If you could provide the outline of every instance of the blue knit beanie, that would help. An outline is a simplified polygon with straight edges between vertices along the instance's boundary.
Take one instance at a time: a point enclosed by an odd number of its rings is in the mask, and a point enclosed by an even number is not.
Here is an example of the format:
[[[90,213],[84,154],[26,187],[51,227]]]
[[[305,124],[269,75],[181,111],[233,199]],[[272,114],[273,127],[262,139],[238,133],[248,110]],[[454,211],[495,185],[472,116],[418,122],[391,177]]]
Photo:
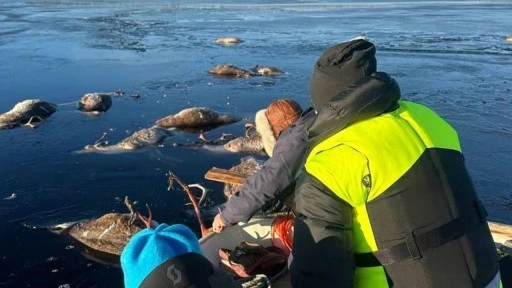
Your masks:
[[[121,255],[121,264],[124,275],[124,283],[126,288],[137,288],[152,271],[160,265],[168,260],[185,253],[193,252],[202,255],[202,253],[198,239],[192,231],[186,226],[179,224],[171,225],[161,224],[154,229],[145,229],[135,234],[126,245]]]

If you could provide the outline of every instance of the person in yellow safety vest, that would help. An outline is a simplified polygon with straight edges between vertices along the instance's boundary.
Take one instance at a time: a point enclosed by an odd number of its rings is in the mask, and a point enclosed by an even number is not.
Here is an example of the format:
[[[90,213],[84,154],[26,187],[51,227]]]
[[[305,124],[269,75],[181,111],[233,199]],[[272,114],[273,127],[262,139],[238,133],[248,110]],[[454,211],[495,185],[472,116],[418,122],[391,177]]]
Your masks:
[[[294,203],[296,214],[292,251],[291,278],[293,287],[500,287],[500,278],[497,252],[486,221],[486,211],[480,202],[465,164],[457,132],[442,118],[426,106],[403,100],[387,101],[382,100],[401,98],[398,83],[386,73],[378,72],[366,75],[368,71],[376,71],[375,45],[362,39],[339,44],[327,49],[315,64],[310,85],[310,94],[313,108],[318,112],[308,131],[308,150],[302,173],[297,180]],[[372,100],[381,101],[384,113],[377,115],[359,114]]]

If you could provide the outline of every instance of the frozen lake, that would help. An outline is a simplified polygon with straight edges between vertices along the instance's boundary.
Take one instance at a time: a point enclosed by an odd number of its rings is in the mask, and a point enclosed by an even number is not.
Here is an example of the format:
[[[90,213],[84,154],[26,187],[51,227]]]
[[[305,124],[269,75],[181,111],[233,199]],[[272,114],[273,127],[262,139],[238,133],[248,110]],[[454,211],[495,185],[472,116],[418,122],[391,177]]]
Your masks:
[[[225,132],[242,135],[244,121],[252,121],[255,112],[277,97],[292,97],[305,107],[309,105],[309,80],[314,62],[328,46],[365,34],[377,47],[378,70],[387,72],[398,80],[404,98],[429,105],[458,129],[468,168],[491,219],[512,224],[512,44],[504,40],[512,34],[511,1],[336,2],[320,1],[130,1],[126,3],[115,1],[42,0],[38,1],[4,1],[0,5],[0,113],[8,111],[19,101],[36,98],[59,104],[58,111],[37,129],[17,128],[0,132],[0,287],[57,287],[68,283],[72,287],[122,287],[122,273],[119,267],[99,263],[84,257],[69,239],[33,227],[43,227],[57,223],[98,216],[111,211],[126,212],[121,200],[126,195],[140,203],[148,203],[157,221],[169,223],[185,223],[198,232],[196,219],[187,219],[182,213],[186,199],[184,193],[167,190],[165,173],[170,169],[187,183],[199,182],[216,191],[212,198],[219,203],[223,200],[222,185],[204,179],[205,172],[213,166],[228,168],[238,163],[243,156],[172,146],[176,142],[194,141],[198,135],[179,133],[168,139],[159,149],[166,159],[148,153],[102,154],[70,154],[92,143],[106,131],[111,142],[116,142],[137,130],[150,126],[158,119],[188,107],[205,106],[217,111],[242,116],[247,120],[209,131],[206,136],[213,139]],[[274,78],[220,79],[208,74],[209,69],[221,63],[230,63],[247,69],[258,65],[273,65],[288,73]],[[114,91],[120,89],[127,94],[113,99],[113,107],[105,114],[93,118],[76,111],[76,103],[84,93]],[[236,46],[226,47],[217,45],[212,41],[219,36],[241,37],[245,42]],[[18,194],[15,200],[1,200],[13,193]],[[129,96],[135,93],[142,95],[138,100]]]

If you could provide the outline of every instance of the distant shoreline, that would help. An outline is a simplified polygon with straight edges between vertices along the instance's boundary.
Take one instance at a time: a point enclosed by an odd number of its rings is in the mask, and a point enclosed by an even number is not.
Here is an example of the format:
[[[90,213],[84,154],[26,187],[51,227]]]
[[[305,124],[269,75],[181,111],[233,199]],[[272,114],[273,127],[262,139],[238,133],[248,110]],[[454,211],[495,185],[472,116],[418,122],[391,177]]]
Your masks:
[[[117,0],[104,1],[98,0],[27,0],[16,4],[47,5],[67,5],[90,6],[96,5],[99,6],[117,6],[128,7],[139,6],[143,3],[145,7],[162,7],[178,9],[243,9],[247,8],[256,9],[312,9],[335,8],[378,8],[403,7],[447,5],[470,5],[489,4],[512,5],[512,1],[506,0],[495,0],[467,1],[466,0],[454,1],[378,1],[356,2],[352,0],[348,2],[341,3],[319,2],[283,3],[276,3],[264,0],[259,3],[231,3],[227,0],[220,3],[191,3],[187,1],[176,0],[172,1],[154,0],[147,1]],[[17,3],[11,2],[10,5]]]

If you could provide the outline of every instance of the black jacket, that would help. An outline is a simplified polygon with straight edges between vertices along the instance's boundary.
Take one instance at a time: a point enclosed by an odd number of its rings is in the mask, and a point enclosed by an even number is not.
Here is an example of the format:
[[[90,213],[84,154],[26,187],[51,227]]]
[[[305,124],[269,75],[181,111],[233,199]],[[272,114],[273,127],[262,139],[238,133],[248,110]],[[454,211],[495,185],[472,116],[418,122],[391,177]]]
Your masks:
[[[400,92],[398,86],[391,87],[396,90],[380,93],[368,93],[358,98],[356,105],[352,105],[355,100],[349,97],[344,97],[343,93],[335,97],[317,113],[311,109],[306,110],[300,119],[298,120],[282,133],[276,143],[272,157],[268,159],[257,173],[247,179],[241,190],[230,198],[221,214],[222,221],[227,225],[231,225],[241,222],[246,222],[262,208],[286,197],[294,191],[295,182],[302,170],[303,163],[313,139],[325,138],[335,133],[336,129],[340,129],[356,121],[378,115],[394,106],[400,98]],[[375,79],[380,79],[377,84],[392,82],[396,84],[386,73],[378,72],[371,76]],[[352,85],[347,91],[358,89],[358,85]]]
[[[291,267],[291,278],[293,287],[351,287],[355,268],[351,229],[352,223],[352,207],[334,194],[322,183],[305,171],[297,180],[297,188],[295,194],[296,219],[294,228],[293,261]],[[309,148],[307,154],[319,143],[345,128],[352,123],[371,118],[388,111],[396,109],[401,95],[398,84],[386,73],[379,72],[356,83],[335,97],[328,103],[321,108],[314,122],[308,131],[308,142]]]
[[[293,287],[361,287],[364,276],[364,285],[380,283],[392,287],[450,287],[455,283],[459,287],[484,287],[497,278],[498,264],[496,250],[485,218],[486,213],[477,196],[465,165],[458,138],[454,130],[437,115],[421,105],[404,102],[396,103],[401,93],[395,81],[383,73],[377,73],[356,84],[331,100],[318,114],[308,133],[308,143],[312,148],[347,127],[347,123],[373,118],[378,115],[371,114],[379,109],[367,109],[372,102],[384,112],[391,112],[398,108],[405,112],[366,123],[384,123],[378,120],[389,119],[398,125],[360,125],[380,131],[354,127],[346,142],[330,143],[334,149],[343,145],[366,158],[367,171],[351,173],[352,167],[366,165],[351,162],[344,158],[346,154],[314,149],[316,155],[310,163],[314,168],[300,174],[294,196],[296,216],[292,252],[294,257],[291,267],[291,279]],[[354,247],[362,244],[359,223],[360,218],[368,222],[378,251],[354,253]],[[400,166],[398,159],[411,161],[399,168],[402,174],[396,175],[389,187],[375,186],[373,198],[368,198],[374,182],[382,184],[392,165]],[[364,209],[354,209],[351,196],[361,201],[367,197]],[[416,150],[418,154],[407,154],[407,147],[423,147]],[[452,144],[436,141],[436,137],[446,137]],[[401,126],[414,128],[398,131],[393,130]],[[327,185],[318,180],[319,175],[327,179]],[[343,197],[338,196],[332,189],[342,191]],[[331,162],[321,164],[318,159],[327,159]],[[367,269],[377,269],[375,274]],[[347,186],[354,191],[346,191]],[[412,137],[399,137],[406,134]],[[352,218],[357,214],[358,220]]]

